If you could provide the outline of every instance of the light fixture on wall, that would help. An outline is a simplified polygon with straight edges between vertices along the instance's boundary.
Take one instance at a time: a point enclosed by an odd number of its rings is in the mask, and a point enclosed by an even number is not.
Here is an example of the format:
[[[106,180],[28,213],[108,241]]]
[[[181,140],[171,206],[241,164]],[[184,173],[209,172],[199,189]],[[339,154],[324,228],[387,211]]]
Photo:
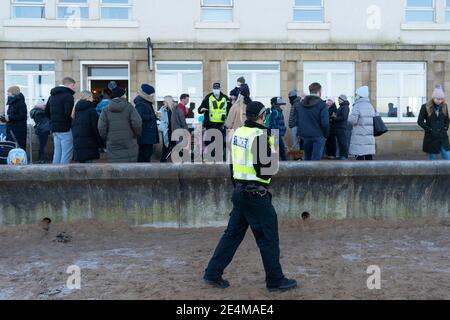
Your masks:
[[[153,71],[153,44],[150,37],[148,37],[147,40],[148,59],[148,67],[149,71]]]

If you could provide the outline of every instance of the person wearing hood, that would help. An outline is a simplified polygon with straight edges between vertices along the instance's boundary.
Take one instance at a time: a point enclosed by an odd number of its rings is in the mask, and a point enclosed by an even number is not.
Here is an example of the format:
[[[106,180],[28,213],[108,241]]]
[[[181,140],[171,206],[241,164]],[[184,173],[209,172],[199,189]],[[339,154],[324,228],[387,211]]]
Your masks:
[[[335,99],[336,98],[332,97],[327,99],[326,104],[327,104],[330,122],[330,127],[329,134],[328,138],[326,142],[326,154],[329,159],[336,159],[337,149],[337,141],[336,134],[335,119],[337,112],[337,107],[335,103]]]
[[[305,156],[305,161],[317,161],[321,160],[327,138],[328,138],[330,126],[328,109],[325,101],[321,99],[322,86],[318,83],[314,83],[309,86],[310,95],[306,96],[302,101],[296,101],[294,108],[294,114],[296,121],[295,126],[298,126],[298,137],[302,138],[304,142]]]
[[[114,163],[135,163],[138,159],[139,150],[137,141],[137,137],[142,133],[142,120],[137,110],[125,97],[126,91],[114,82],[110,82],[109,87],[112,92],[112,99],[109,105],[102,111],[98,124],[99,133],[103,140],[106,140],[107,157],[109,162]]]
[[[103,143],[98,131],[98,120],[99,118],[97,113],[95,104],[93,102],[93,94],[89,91],[82,91],[80,100],[76,104],[74,108],[72,124],[72,129],[74,148],[74,161],[82,163],[87,163],[100,158],[99,148],[102,148]]]
[[[54,143],[54,151],[53,164],[70,164],[73,158],[73,136],[71,131],[72,117],[71,117],[74,105],[74,98],[76,83],[72,78],[66,76],[63,80],[61,85],[51,90],[50,97],[47,102],[46,109],[46,114],[51,122],[51,132],[53,133]]]
[[[246,108],[252,101],[250,97],[250,91],[248,85],[244,83],[240,86],[239,91],[238,97],[236,101],[231,108],[226,120],[225,124],[225,128],[235,130],[243,126],[246,119]]]
[[[155,90],[153,86],[146,84],[142,84],[138,91],[138,96],[134,100],[135,106],[142,120],[142,133],[138,137],[139,153],[138,158],[138,162],[143,163],[151,162],[151,157],[153,154],[153,149],[154,145],[159,143],[159,136],[156,113],[153,106],[154,102]]]
[[[374,128],[373,119],[377,114],[376,110],[369,100],[369,89],[366,85],[357,89],[356,94],[356,98],[353,109],[348,121],[353,127],[352,132],[349,153],[355,156],[357,160],[373,160],[373,158],[376,153],[376,147],[374,133]]]
[[[18,144],[21,149],[26,150],[27,130],[27,113],[28,113],[24,95],[20,92],[20,88],[17,86],[11,86],[7,91],[7,106],[8,106],[6,115],[2,117],[1,121],[6,122],[6,141],[15,141],[16,138]],[[14,134],[15,140],[13,137]]]
[[[350,111],[348,98],[345,94],[341,94],[338,99],[339,103],[339,107],[336,114],[336,117],[334,117],[334,122],[336,133],[337,142],[339,147],[339,160],[348,160],[348,151],[349,147],[348,142],[348,119]]]
[[[441,86],[437,86],[432,93],[432,99],[426,104],[422,105],[418,120],[418,125],[425,130],[425,134],[423,144],[423,151],[428,154],[430,160],[436,160],[439,153],[444,160],[450,160],[450,146],[448,134],[450,120],[448,107],[445,101],[445,94]]]
[[[39,144],[38,163],[43,164],[45,163],[45,148],[48,142],[48,137],[50,134],[50,119],[46,117],[45,109],[46,103],[41,99],[36,105],[30,112],[30,117],[35,123],[34,129],[37,136],[39,140]]]

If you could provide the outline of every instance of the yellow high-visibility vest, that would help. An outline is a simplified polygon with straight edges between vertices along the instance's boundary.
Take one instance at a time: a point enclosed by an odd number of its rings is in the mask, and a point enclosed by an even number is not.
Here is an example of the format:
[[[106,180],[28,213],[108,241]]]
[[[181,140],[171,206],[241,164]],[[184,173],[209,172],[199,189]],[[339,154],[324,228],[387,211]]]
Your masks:
[[[259,178],[254,167],[252,148],[253,143],[257,137],[263,135],[263,130],[258,128],[250,128],[245,126],[237,129],[235,132],[232,139],[232,154],[233,174],[233,178],[237,180],[248,181],[254,181],[269,185],[272,179],[264,180]],[[273,137],[269,137],[269,142],[270,146],[273,150],[274,142]]]
[[[227,115],[227,101],[225,97],[223,97],[220,101],[216,99],[214,95],[212,94],[209,99],[209,119],[211,123],[224,123]]]

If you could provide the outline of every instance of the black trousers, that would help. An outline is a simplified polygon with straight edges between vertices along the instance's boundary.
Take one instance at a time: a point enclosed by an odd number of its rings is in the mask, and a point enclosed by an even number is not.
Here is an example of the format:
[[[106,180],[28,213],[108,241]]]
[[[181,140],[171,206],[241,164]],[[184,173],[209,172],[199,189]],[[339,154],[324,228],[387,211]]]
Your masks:
[[[373,159],[373,155],[363,155],[365,156],[360,156],[356,157],[356,160],[361,161],[372,161]]]
[[[172,149],[173,149],[174,146],[171,142],[167,148],[163,142],[162,147],[162,151],[160,161],[162,163],[164,163],[170,160],[170,156],[168,160],[167,158],[168,156]]]
[[[330,134],[326,142],[326,154],[327,156],[336,157],[337,147],[337,143],[336,136],[333,132],[332,134]]]
[[[337,142],[339,146],[339,156],[342,157],[348,158],[349,148],[348,141],[347,130],[345,129],[338,129],[337,128],[336,133]]]
[[[151,162],[151,157],[153,153],[153,145],[139,145],[139,149],[138,160],[139,163],[144,163]]]
[[[272,197],[269,193],[263,197],[258,196],[249,198],[242,195],[238,189],[234,190],[232,200],[233,204],[233,208],[227,229],[221,239],[205,272],[204,278],[208,280],[215,280],[221,277],[225,269],[231,262],[238,248],[245,236],[247,230],[249,225],[253,233],[261,254],[266,275],[266,283],[268,287],[276,287],[284,277],[279,260],[280,256],[277,214],[272,204]]]

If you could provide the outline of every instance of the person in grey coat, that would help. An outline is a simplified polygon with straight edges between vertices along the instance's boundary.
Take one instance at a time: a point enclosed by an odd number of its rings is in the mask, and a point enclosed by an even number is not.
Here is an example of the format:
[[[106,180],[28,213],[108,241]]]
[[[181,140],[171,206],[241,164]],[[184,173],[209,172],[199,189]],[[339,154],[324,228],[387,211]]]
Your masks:
[[[369,89],[366,85],[356,90],[356,100],[354,104],[353,109],[348,121],[353,127],[349,152],[352,155],[356,156],[356,160],[373,160],[373,156],[376,154],[376,150],[374,132],[373,119],[376,115],[376,111],[369,99]]]
[[[137,110],[124,98],[125,90],[117,86],[112,85],[113,98],[108,106],[103,109],[99,119],[98,128],[100,136],[106,141],[106,145],[108,162],[117,163],[130,163],[137,162],[139,152],[137,138],[142,133],[142,120]]]

